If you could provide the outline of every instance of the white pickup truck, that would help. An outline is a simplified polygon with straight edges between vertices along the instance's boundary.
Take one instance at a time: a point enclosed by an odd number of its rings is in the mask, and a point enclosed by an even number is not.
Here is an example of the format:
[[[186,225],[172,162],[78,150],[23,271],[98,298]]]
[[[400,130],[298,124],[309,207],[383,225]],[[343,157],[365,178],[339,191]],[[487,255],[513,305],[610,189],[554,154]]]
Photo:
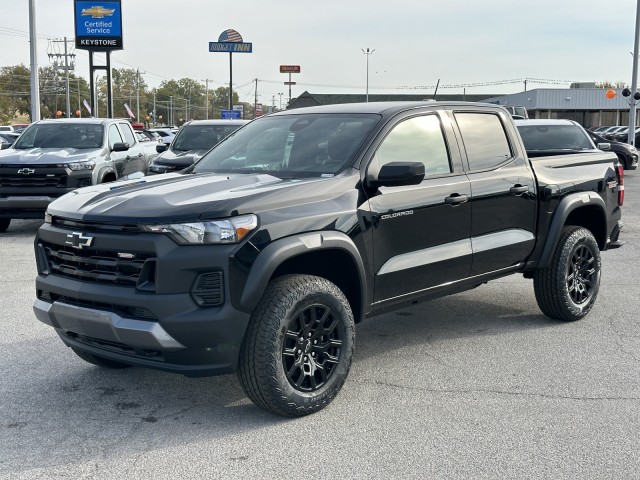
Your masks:
[[[0,232],[6,231],[12,218],[43,218],[46,209],[50,202],[76,188],[108,182],[128,177],[139,172],[146,174],[151,153],[137,140],[130,122],[120,119],[57,119],[38,121],[29,126],[13,145],[0,151]]]

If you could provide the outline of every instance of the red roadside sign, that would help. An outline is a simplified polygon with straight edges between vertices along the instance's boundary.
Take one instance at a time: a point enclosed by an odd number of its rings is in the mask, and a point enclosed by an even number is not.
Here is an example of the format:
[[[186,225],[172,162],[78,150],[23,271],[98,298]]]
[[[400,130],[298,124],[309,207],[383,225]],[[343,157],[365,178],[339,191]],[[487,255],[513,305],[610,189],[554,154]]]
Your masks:
[[[301,70],[300,65],[280,65],[280,73],[300,73]]]

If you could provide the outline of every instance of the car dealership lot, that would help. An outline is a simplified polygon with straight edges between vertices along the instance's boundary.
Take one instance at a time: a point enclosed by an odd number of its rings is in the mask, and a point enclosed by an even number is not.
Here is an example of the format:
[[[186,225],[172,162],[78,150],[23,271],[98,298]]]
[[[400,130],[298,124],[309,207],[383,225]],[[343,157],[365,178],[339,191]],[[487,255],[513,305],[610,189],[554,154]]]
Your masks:
[[[354,363],[344,388],[328,408],[305,418],[287,420],[269,415],[248,402],[234,376],[195,379],[137,368],[110,372],[84,363],[61,343],[51,328],[37,322],[32,311],[35,270],[32,242],[39,221],[15,221],[0,239],[2,305],[0,320],[0,478],[270,478],[283,476],[329,478],[637,478],[640,468],[640,325],[636,317],[640,307],[637,273],[640,258],[640,173],[626,172],[626,198],[623,213],[625,247],[603,253],[603,276],[599,300],[587,319],[568,325],[545,318],[536,307],[531,281],[512,275],[473,290],[370,319],[357,327]]]

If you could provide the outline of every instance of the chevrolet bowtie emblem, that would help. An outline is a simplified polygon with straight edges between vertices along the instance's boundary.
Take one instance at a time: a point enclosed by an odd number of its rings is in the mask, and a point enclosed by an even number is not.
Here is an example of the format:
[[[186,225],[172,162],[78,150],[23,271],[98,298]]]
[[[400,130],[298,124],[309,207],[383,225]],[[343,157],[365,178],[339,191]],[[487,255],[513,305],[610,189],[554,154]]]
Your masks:
[[[82,232],[73,232],[72,234],[68,234],[66,237],[65,245],[69,245],[74,248],[82,250],[85,247],[91,246],[93,239],[93,237],[84,236]]]
[[[23,168],[19,170],[18,169],[17,173],[27,175],[35,173],[35,170],[33,169],[27,168]]]
[[[82,16],[90,16],[93,18],[103,18],[107,16],[113,16],[115,9],[107,9],[102,6],[93,6],[87,9],[83,9],[81,13]]]

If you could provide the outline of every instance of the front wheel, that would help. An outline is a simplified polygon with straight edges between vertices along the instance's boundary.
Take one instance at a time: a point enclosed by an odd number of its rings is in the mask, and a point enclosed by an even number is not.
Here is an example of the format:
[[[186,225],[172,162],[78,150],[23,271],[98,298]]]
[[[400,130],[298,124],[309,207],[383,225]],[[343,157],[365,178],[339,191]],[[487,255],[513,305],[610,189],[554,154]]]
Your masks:
[[[591,232],[584,228],[575,226],[568,226],[564,228],[550,264],[548,267],[537,270],[534,275],[534,287],[537,303],[544,314],[552,318],[565,321],[573,321],[584,318],[594,305],[599,289],[601,266],[601,258],[598,245]]]
[[[289,275],[277,278],[270,283],[252,316],[240,353],[238,371],[239,380],[247,396],[257,405],[268,411],[284,416],[303,416],[324,408],[337,394],[346,380],[354,350],[355,330],[353,315],[349,303],[340,289],[331,282],[323,278],[309,275]]]

